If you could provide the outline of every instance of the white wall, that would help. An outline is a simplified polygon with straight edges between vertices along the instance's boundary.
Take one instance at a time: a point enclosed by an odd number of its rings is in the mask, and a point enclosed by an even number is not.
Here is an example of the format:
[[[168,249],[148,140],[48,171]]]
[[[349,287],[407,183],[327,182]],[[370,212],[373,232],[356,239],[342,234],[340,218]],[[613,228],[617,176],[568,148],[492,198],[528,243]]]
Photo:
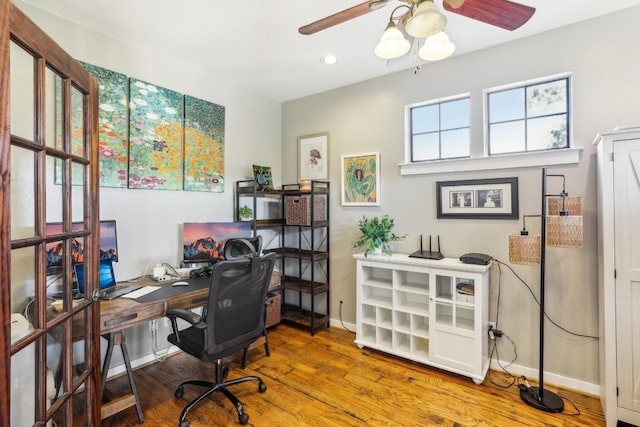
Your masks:
[[[508,263],[508,235],[519,232],[522,220],[440,220],[436,218],[435,181],[518,176],[521,214],[540,214],[541,168],[527,168],[401,177],[398,166],[404,159],[404,105],[469,92],[472,99],[472,144],[482,144],[482,89],[565,72],[573,72],[573,145],[584,148],[579,164],[549,168],[549,173],[566,174],[568,193],[583,197],[584,215],[584,247],[580,249],[549,248],[547,260],[546,311],[552,319],[569,330],[589,335],[597,335],[596,231],[595,152],[591,144],[597,133],[622,125],[639,124],[640,90],[640,62],[635,54],[640,31],[636,23],[640,17],[640,8],[636,8],[474,53],[452,58],[425,66],[416,75],[410,70],[286,103],[282,107],[283,165],[296,164],[296,136],[319,132],[330,132],[329,164],[332,189],[331,212],[331,260],[332,318],[338,318],[339,301],[344,300],[342,315],[345,322],[355,323],[355,265],[351,243],[357,236],[357,222],[361,217],[388,214],[395,218],[398,233],[408,233],[408,239],[395,245],[395,251],[408,253],[418,249],[418,235],[440,235],[443,255],[455,258],[466,252],[482,252]],[[497,270],[491,290],[490,314],[493,321],[496,317],[497,296],[500,289],[499,327],[517,344],[517,364],[524,368],[538,369],[538,307],[528,291],[507,268],[502,267],[499,286]],[[593,391],[598,381],[597,341],[568,335],[546,322],[545,371],[557,374],[556,381]],[[380,207],[341,207],[340,202],[340,155],[380,151],[382,192]],[[513,265],[514,270],[532,287],[534,294],[540,293],[538,268]],[[502,339],[499,347],[501,360],[510,360],[513,354],[507,340]],[[283,170],[282,182],[297,182],[296,168]],[[560,190],[552,179],[549,190]]]
[[[165,52],[158,45],[158,52],[143,51],[114,39],[108,38],[79,25],[49,14],[20,1],[13,2],[71,55],[79,60],[109,69],[183,93],[225,106],[225,193],[207,193],[100,188],[100,218],[117,220],[118,241],[120,260],[115,266],[115,273],[119,281],[140,276],[149,263],[164,262],[177,265],[181,259],[182,249],[181,226],[184,222],[233,221],[233,191],[235,181],[253,176],[252,163],[273,166],[275,184],[280,185],[279,173],[281,169],[280,146],[280,104],[211,79],[204,70],[200,69],[196,58],[188,64],[173,60],[170,52]],[[129,350],[133,359],[152,353],[147,325],[129,330]],[[168,333],[162,329],[158,335],[164,338]]]

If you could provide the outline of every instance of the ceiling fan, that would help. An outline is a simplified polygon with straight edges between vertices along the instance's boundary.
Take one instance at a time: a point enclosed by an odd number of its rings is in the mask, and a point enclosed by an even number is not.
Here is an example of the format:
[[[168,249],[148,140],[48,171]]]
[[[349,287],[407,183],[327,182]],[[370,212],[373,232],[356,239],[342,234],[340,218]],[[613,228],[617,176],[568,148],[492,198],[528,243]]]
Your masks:
[[[409,36],[417,38],[427,38],[425,44],[420,51],[420,55],[423,59],[432,60],[442,59],[452,54],[455,48],[443,31],[447,19],[437,8],[432,0],[399,0],[402,4],[396,7],[391,14],[389,22],[380,42],[376,48],[376,54],[383,59],[392,59],[406,54],[410,49],[411,43],[405,39],[402,32],[398,27],[398,23]],[[535,12],[535,8],[507,0],[443,0],[443,6],[446,11],[460,15],[511,31],[517,29],[529,20]],[[370,0],[298,28],[299,34],[310,35],[384,7],[393,0]],[[399,17],[395,15],[396,10],[405,10]],[[431,54],[427,54],[426,45],[430,45]]]

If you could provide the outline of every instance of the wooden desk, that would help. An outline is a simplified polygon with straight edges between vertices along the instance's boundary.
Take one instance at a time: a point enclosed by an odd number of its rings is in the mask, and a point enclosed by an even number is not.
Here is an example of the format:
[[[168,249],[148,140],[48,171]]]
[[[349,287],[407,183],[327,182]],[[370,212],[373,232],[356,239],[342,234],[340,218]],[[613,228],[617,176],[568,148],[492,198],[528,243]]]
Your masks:
[[[140,281],[129,283],[144,286],[155,286],[170,287],[154,291],[145,297],[151,301],[142,302],[122,297],[111,300],[100,300],[100,311],[101,335],[107,340],[108,346],[102,369],[101,397],[103,396],[114,347],[119,346],[122,353],[129,381],[131,392],[102,405],[101,410],[101,420],[135,405],[140,423],[144,423],[144,418],[134,379],[125,339],[124,329],[156,319],[164,317],[168,309],[177,308],[189,309],[205,305],[208,297],[210,277],[186,279],[177,279],[170,281],[158,282],[146,277]],[[172,283],[179,280],[185,280],[189,282],[189,286],[171,287]]]
[[[131,389],[131,393],[119,397],[103,405],[101,409],[101,420],[135,405],[137,410],[139,422],[143,422],[144,418],[136,388],[125,339],[124,329],[164,317],[169,309],[179,308],[188,309],[204,306],[207,302],[211,277],[206,276],[201,278],[179,279],[163,282],[158,282],[146,277],[140,281],[129,283],[144,286],[160,286],[165,287],[139,298],[146,302],[139,302],[135,300],[121,297],[113,300],[100,300],[100,312],[101,334],[108,342],[107,351],[102,369],[101,397],[107,381],[107,376],[114,347],[120,345]],[[270,354],[266,333],[263,337],[255,341],[251,347],[264,343],[266,354]],[[172,283],[179,280],[188,281],[189,286],[171,287]],[[247,355],[246,350],[243,360],[243,368],[246,361]]]

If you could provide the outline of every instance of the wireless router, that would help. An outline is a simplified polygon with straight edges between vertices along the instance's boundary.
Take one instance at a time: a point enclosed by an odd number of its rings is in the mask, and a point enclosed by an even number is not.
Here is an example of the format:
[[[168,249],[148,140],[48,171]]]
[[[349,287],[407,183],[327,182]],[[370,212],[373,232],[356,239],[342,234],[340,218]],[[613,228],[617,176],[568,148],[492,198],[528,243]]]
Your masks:
[[[436,251],[432,251],[432,246],[431,241],[432,243],[431,234],[429,237],[429,251],[423,251],[423,237],[424,236],[420,235],[420,250],[413,253],[408,256],[413,257],[419,258],[439,260],[445,258],[440,251],[440,242],[439,235],[437,236],[438,250]]]

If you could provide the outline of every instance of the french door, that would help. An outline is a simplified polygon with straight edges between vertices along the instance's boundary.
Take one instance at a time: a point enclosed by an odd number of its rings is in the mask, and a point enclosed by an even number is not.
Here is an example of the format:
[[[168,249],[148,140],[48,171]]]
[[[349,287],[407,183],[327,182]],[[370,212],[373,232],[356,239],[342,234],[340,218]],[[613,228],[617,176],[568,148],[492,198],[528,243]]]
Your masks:
[[[80,425],[95,426],[100,424],[99,307],[92,297],[97,277],[99,258],[97,136],[97,84],[82,67],[8,0],[0,0],[0,295],[0,311],[3,327],[0,333],[0,371],[1,377],[0,422],[4,425],[65,426]],[[85,296],[78,296],[75,290],[72,267],[75,262],[85,263],[88,274]]]

